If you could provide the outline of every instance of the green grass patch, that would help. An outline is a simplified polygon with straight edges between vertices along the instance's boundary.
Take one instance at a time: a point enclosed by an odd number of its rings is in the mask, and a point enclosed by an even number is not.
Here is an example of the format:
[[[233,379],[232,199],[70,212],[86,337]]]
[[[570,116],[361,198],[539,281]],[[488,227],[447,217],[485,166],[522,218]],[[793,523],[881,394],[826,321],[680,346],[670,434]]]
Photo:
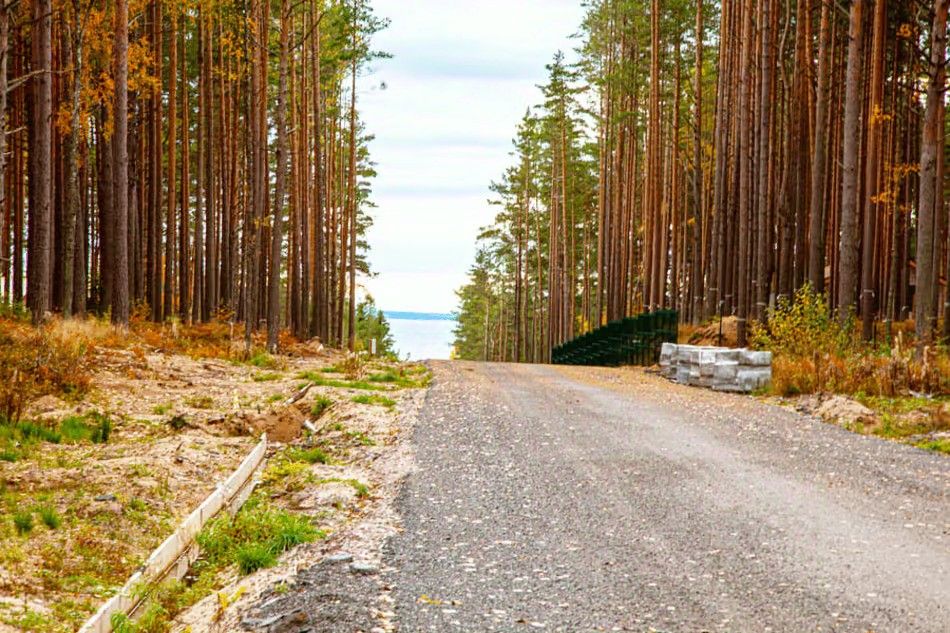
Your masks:
[[[168,413],[172,410],[173,406],[171,403],[165,403],[154,406],[152,410],[153,414],[158,415],[164,415]]]
[[[359,404],[382,406],[390,409],[396,406],[396,401],[387,397],[379,395],[360,395],[352,398],[352,402]]]
[[[365,381],[354,381],[331,379],[326,378],[317,372],[312,371],[300,372],[297,377],[308,381],[312,383],[316,386],[324,386],[337,388],[366,390],[373,391],[388,390],[387,386],[382,384],[372,383]]]
[[[59,426],[59,432],[64,442],[69,443],[78,443],[89,440],[93,443],[107,443],[112,431],[112,424],[111,419],[97,412],[90,412],[81,416],[71,416],[64,419]]]
[[[252,380],[259,383],[264,382],[270,382],[279,380],[282,378],[281,374],[274,372],[257,372],[252,376]]]
[[[319,419],[333,404],[333,400],[331,398],[321,395],[316,398],[311,408],[311,413],[315,419]]]
[[[37,513],[40,517],[42,522],[50,529],[53,530],[57,529],[61,526],[62,521],[55,507],[48,505],[42,505],[37,508]]]
[[[372,374],[366,379],[371,382],[380,382],[395,383],[401,380],[400,376],[390,369],[384,372]]]
[[[319,447],[305,448],[294,448],[290,449],[286,452],[286,456],[291,460],[295,462],[302,462],[310,464],[330,464],[332,461],[329,455]]]
[[[34,529],[34,523],[33,512],[24,510],[13,513],[13,519],[14,527],[18,534],[22,536],[28,535]]]
[[[278,369],[281,364],[279,360],[265,351],[258,351],[248,359],[247,364],[262,369]]]
[[[950,439],[943,438],[941,439],[930,440],[919,442],[915,444],[918,448],[948,454],[950,454]]]
[[[243,574],[274,565],[280,554],[296,545],[322,538],[326,535],[313,526],[307,517],[292,514],[271,504],[262,496],[254,494],[235,516],[223,515],[211,521],[196,538],[203,556],[196,567],[223,569],[235,563]]]

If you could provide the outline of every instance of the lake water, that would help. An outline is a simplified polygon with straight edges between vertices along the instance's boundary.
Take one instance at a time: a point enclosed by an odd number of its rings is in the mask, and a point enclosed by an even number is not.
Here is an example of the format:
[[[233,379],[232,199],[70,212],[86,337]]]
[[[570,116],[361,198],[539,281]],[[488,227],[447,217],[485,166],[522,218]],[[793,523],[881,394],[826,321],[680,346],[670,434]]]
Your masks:
[[[396,319],[387,317],[395,343],[395,347],[400,357],[414,360],[437,359],[449,359],[453,348],[455,321],[451,320],[430,320]]]

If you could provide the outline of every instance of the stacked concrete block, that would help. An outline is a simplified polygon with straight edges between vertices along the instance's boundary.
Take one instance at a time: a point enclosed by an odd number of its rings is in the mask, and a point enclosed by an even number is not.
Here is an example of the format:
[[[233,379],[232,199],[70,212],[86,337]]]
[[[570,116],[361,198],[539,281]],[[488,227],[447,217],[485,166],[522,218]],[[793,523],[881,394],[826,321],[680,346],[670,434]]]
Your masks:
[[[749,392],[768,385],[771,380],[771,352],[755,351],[744,349],[737,349],[664,343],[661,348],[660,361],[661,370],[664,376],[679,383],[710,388],[721,391]]]

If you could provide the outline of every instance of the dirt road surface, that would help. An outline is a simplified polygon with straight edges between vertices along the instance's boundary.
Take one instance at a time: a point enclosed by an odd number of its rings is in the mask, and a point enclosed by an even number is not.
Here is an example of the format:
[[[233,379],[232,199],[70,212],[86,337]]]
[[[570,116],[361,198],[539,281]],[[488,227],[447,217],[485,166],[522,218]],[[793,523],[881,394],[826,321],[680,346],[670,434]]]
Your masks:
[[[414,430],[416,471],[409,477],[397,502],[404,529],[387,544],[382,577],[395,596],[395,619],[400,631],[773,631],[950,631],[950,460],[945,456],[849,432],[749,398],[676,386],[641,371],[433,362],[435,378]]]

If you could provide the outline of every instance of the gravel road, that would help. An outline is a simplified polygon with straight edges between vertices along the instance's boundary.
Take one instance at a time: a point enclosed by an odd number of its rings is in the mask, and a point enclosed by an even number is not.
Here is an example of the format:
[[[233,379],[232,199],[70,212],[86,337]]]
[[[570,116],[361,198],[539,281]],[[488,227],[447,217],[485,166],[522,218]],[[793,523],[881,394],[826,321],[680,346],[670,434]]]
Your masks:
[[[446,631],[860,631],[950,631],[950,457],[855,434],[749,398],[676,386],[641,371],[449,362],[432,364],[435,379],[414,431],[416,471],[408,478],[397,504],[405,529],[386,546],[383,580],[394,592],[396,621],[401,632]]]

